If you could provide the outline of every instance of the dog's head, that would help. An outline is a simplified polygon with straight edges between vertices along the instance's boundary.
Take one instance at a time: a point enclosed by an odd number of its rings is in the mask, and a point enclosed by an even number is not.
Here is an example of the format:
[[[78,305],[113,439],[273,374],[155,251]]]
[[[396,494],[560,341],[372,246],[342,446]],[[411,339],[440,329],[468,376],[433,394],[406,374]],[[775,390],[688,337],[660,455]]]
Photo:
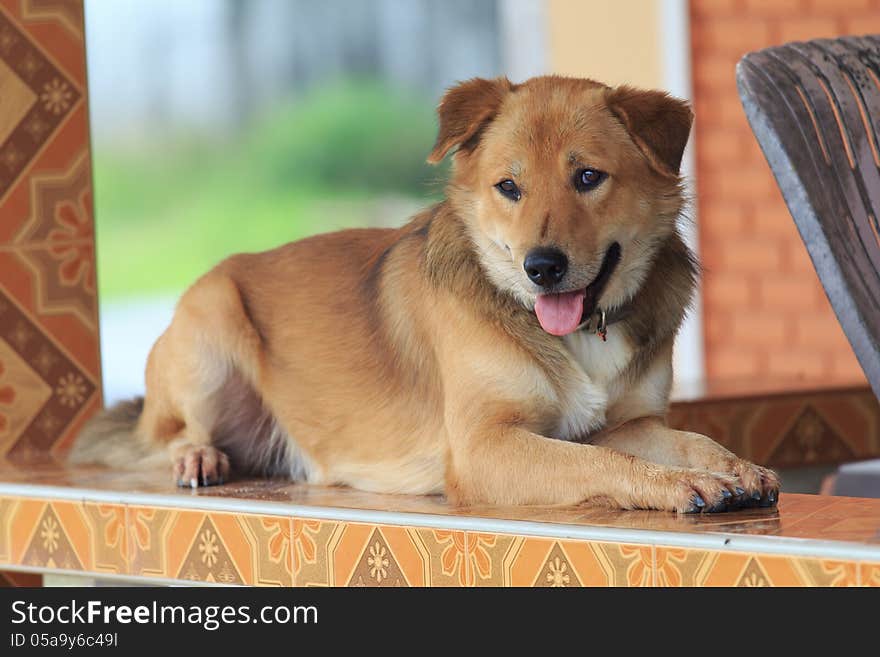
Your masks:
[[[547,76],[512,85],[506,78],[470,80],[448,90],[438,108],[440,131],[428,162],[437,163],[456,148],[448,197],[467,224],[481,260],[493,283],[535,310],[542,327],[549,333],[562,336],[575,330],[600,306],[609,309],[625,304],[641,286],[657,248],[671,233],[683,204],[679,167],[693,117],[687,104],[660,91],[644,91],[626,87],[613,88],[588,80]]]

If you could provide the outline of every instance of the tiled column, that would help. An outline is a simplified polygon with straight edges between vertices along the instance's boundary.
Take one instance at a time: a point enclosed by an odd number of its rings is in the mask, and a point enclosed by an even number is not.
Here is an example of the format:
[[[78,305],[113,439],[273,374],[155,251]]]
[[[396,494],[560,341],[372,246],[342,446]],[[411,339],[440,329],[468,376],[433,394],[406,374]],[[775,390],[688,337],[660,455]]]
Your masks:
[[[101,406],[97,302],[83,14],[82,0],[0,0],[0,456],[17,457],[64,450],[85,420]]]

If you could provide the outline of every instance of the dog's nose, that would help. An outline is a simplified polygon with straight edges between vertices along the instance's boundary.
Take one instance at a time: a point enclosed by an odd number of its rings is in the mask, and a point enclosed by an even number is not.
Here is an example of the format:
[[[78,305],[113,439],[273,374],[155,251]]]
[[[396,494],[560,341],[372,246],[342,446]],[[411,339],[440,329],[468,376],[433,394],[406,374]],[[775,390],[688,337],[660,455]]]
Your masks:
[[[562,251],[554,248],[535,248],[528,253],[524,261],[524,268],[530,280],[541,287],[549,287],[560,282],[566,273],[568,266],[568,259]]]

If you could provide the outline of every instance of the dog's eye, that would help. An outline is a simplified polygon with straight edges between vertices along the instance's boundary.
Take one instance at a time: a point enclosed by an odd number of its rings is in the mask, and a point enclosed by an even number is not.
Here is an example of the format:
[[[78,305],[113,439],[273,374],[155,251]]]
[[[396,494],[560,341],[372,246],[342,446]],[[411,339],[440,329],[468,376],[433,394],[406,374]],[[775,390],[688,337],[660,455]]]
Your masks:
[[[574,178],[574,186],[578,192],[587,192],[593,190],[607,178],[607,173],[591,168],[586,168],[578,171]]]
[[[509,179],[505,179],[496,184],[495,187],[502,195],[513,201],[518,201],[521,197],[521,192],[515,183]]]

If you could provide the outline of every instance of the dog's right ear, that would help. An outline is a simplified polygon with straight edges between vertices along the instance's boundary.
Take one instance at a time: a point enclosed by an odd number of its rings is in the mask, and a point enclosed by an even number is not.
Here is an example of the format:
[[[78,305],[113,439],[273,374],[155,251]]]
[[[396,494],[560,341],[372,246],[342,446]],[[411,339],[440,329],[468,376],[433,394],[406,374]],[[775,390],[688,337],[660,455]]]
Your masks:
[[[505,97],[514,88],[506,77],[491,79],[475,78],[463,82],[448,90],[438,106],[439,128],[438,136],[432,151],[427,159],[427,163],[438,164],[453,147],[471,150],[476,144],[476,139],[481,131],[496,115]]]

